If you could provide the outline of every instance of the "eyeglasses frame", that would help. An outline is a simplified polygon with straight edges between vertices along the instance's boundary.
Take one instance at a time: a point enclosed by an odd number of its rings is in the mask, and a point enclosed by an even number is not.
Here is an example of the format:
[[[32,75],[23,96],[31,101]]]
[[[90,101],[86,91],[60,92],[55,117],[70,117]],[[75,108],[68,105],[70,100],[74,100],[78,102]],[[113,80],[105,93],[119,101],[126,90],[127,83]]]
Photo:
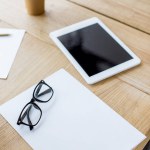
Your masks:
[[[44,80],[41,80],[36,86],[34,89],[33,94],[31,101],[26,104],[23,108],[19,116],[17,123],[17,125],[21,125],[22,124],[28,126],[29,126],[29,127],[31,131],[34,127],[35,126],[38,124],[41,119],[42,115],[42,111],[41,108],[34,102],[44,103],[48,103],[46,102],[50,101],[54,94],[54,92],[53,88],[48,85]],[[42,101],[38,99],[34,96],[35,91],[38,87],[40,84],[44,84],[49,87],[52,93],[51,97],[46,101]],[[32,124],[31,122],[28,114],[22,114],[25,108],[29,105],[31,104],[37,109],[40,111],[40,115],[39,119],[37,123],[33,125]],[[27,115],[28,123],[29,122],[31,123],[28,124],[24,123],[23,120],[26,115]],[[22,115],[23,115],[23,119],[22,120]]]

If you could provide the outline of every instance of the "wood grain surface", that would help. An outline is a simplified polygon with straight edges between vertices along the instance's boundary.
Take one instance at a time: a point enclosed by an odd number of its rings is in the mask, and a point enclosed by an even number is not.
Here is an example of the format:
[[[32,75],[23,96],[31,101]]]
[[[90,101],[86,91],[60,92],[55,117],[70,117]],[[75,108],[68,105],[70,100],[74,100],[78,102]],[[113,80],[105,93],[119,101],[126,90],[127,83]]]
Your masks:
[[[103,15],[118,21],[122,23],[132,27],[140,30],[146,33],[150,33],[150,27],[149,29],[150,23],[150,1],[148,0],[68,0],[70,1],[80,5],[84,7],[92,10]]]
[[[150,33],[149,25],[150,27],[150,6],[148,0],[143,0],[139,1],[135,0],[122,0],[114,1],[106,0],[108,1],[100,0],[73,0],[69,1],[65,0],[46,0],[46,10],[45,14],[36,17],[27,15],[24,3],[24,1],[16,0],[7,1],[5,0],[0,0],[0,28],[21,28],[26,30],[26,33],[9,74],[7,80],[0,80],[0,105],[8,101],[12,98],[25,90],[42,79],[43,79],[59,69],[64,68],[84,85],[102,99],[107,104],[118,113],[144,134],[149,137],[135,149],[142,150],[147,141],[150,137]],[[97,17],[103,21],[132,51],[142,59],[142,64],[136,67],[93,85],[88,85],[67,59],[56,46],[49,37],[49,32],[91,17]],[[0,150],[27,150],[31,148],[15,131],[1,115],[0,117]],[[124,13],[118,13],[121,9],[125,9]]]

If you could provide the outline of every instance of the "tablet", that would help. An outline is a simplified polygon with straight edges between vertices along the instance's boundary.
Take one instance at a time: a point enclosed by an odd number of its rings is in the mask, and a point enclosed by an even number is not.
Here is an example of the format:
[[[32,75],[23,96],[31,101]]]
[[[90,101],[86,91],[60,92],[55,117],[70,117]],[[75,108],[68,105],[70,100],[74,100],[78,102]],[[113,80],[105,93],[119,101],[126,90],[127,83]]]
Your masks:
[[[55,31],[49,34],[52,39],[60,49],[74,66],[86,81],[88,84],[92,84],[121,72],[137,65],[141,62],[140,60],[126,45],[113,33],[99,19],[94,17],[94,18],[89,19],[75,24],[56,31]]]

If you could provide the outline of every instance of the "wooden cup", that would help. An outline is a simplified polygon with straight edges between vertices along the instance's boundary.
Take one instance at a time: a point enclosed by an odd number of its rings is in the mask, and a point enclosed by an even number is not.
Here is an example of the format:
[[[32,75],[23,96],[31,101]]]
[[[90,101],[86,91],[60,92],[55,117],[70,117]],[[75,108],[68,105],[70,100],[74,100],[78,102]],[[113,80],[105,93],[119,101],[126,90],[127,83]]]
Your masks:
[[[40,15],[44,13],[45,5],[45,0],[25,0],[25,2],[28,14],[31,15]]]

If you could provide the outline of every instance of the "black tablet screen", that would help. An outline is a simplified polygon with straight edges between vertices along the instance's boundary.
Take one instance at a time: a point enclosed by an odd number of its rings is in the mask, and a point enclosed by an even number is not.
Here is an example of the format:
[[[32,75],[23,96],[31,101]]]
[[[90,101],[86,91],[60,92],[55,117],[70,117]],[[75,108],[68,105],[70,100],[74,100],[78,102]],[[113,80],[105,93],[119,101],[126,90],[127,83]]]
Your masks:
[[[86,73],[90,76],[94,75],[98,73],[113,67],[124,62],[129,60],[133,58],[114,40],[98,23],[86,27],[69,33],[58,37],[60,41],[80,65]]]

